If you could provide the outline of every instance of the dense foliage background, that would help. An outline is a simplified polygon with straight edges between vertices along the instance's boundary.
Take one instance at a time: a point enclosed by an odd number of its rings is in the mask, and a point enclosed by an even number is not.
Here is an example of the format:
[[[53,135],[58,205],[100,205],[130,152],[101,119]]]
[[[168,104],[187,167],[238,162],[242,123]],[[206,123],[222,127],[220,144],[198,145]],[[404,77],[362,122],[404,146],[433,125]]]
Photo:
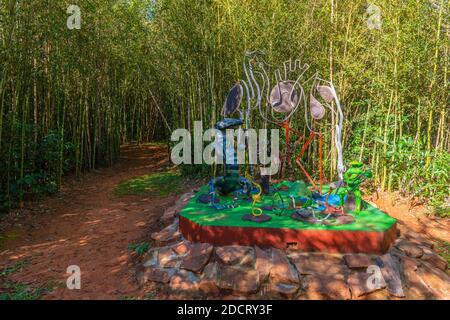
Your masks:
[[[171,129],[181,127],[192,128],[194,119],[215,124],[228,89],[242,76],[242,58],[245,51],[258,49],[263,50],[269,63],[278,64],[290,58],[300,58],[334,82],[343,105],[345,116],[344,148],[346,160],[359,159],[373,167],[374,184],[387,191],[399,190],[413,197],[430,200],[439,215],[448,215],[450,144],[448,81],[448,55],[449,43],[448,0],[380,0],[371,2],[381,8],[382,26],[380,30],[367,28],[366,0],[321,0],[311,1],[289,0],[57,0],[0,0],[0,206],[7,209],[36,194],[48,193],[57,190],[63,174],[110,164],[118,157],[120,144],[127,141],[147,141],[168,139]],[[335,178],[336,153],[328,136],[325,142],[325,167],[328,179]],[[81,30],[68,30],[66,8],[71,4],[80,5],[82,17]],[[317,148],[313,144],[305,160],[312,166]],[[297,129],[305,130],[304,120],[300,116],[292,122]]]

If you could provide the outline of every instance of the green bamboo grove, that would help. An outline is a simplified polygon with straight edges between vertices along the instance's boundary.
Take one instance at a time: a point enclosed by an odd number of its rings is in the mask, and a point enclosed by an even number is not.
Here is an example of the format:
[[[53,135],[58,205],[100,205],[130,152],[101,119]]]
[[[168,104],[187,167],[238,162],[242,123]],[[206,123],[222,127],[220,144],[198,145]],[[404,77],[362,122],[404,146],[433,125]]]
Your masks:
[[[80,30],[69,30],[66,23],[68,15],[66,11],[71,1],[18,1],[2,0],[0,10],[0,108],[0,171],[0,206],[8,208],[37,193],[49,193],[57,190],[65,173],[72,172],[78,174],[84,170],[112,164],[118,158],[120,144],[126,141],[146,141],[163,138],[150,93],[151,83],[138,72],[137,63],[146,60],[146,26],[142,16],[144,7],[115,1],[91,1],[79,2],[82,15],[82,26]]]
[[[193,128],[193,122],[199,120],[211,125],[217,121],[228,90],[243,74],[242,59],[244,52],[258,49],[264,51],[266,60],[273,65],[291,58],[299,58],[334,83],[344,108],[344,155],[346,160],[360,160],[370,165],[374,172],[373,186],[388,191],[398,191],[415,198],[428,201],[439,214],[448,214],[450,143],[448,84],[448,51],[449,47],[448,0],[371,1],[381,9],[381,29],[368,29],[367,1],[333,0],[303,1],[295,0],[111,0],[30,1],[0,0],[0,207],[10,208],[36,193],[57,191],[63,175],[111,164],[118,159],[120,144],[131,141],[142,142],[168,140],[171,128]],[[328,181],[335,178],[336,153],[330,137],[326,137],[324,145],[324,168]],[[66,25],[67,7],[71,4],[79,5],[82,16],[81,30],[69,30]],[[313,144],[304,159],[311,168],[318,153],[317,144]],[[298,131],[306,130],[303,119],[295,118],[292,123]],[[254,127],[265,125],[255,118]]]

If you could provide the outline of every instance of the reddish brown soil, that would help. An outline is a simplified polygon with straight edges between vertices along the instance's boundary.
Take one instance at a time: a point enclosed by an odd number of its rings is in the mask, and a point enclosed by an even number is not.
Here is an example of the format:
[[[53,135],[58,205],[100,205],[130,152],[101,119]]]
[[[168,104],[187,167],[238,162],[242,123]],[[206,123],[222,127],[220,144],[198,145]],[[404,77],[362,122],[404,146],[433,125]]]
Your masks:
[[[56,196],[28,204],[27,208],[14,212],[3,218],[0,224],[0,234],[10,238],[0,249],[0,270],[22,259],[27,259],[31,262],[20,270],[9,275],[7,280],[26,283],[33,287],[48,286],[49,283],[58,284],[52,291],[44,295],[43,299],[119,299],[125,297],[142,297],[146,294],[135,281],[134,268],[135,257],[128,248],[128,244],[148,240],[150,233],[162,228],[158,221],[165,208],[172,204],[178,195],[161,198],[153,196],[136,196],[118,197],[113,194],[114,189],[120,181],[162,170],[169,165],[167,152],[164,146],[149,146],[127,146],[123,148],[121,160],[115,166],[86,174],[80,179],[67,179],[60,193]],[[401,228],[421,233],[432,241],[450,241],[450,219],[433,219],[422,214],[423,208],[409,209],[408,203],[397,200],[390,195],[369,198],[382,209],[398,219]],[[78,265],[82,271],[81,290],[68,290],[65,285],[67,277],[66,270],[69,265]]]
[[[433,242],[446,243],[450,243],[450,218],[444,218],[434,217],[426,214],[426,208],[419,206],[411,208],[409,200],[393,193],[383,193],[381,194],[375,194],[368,198],[368,200],[376,204],[379,208],[398,220],[399,228],[401,230],[410,230],[420,234]]]
[[[28,204],[30,208],[15,212],[4,218],[1,224],[3,230],[0,234],[16,234],[16,239],[8,240],[4,247],[0,249],[0,270],[22,259],[28,258],[30,262],[24,269],[10,275],[7,280],[27,283],[34,287],[47,285],[52,282],[58,284],[52,292],[45,295],[44,299],[116,299],[128,296],[138,296],[142,294],[132,274],[133,256],[128,248],[129,244],[150,239],[147,234],[160,228],[158,219],[166,207],[174,201],[176,195],[165,198],[139,196],[116,197],[112,191],[120,181],[161,170],[168,165],[167,149],[162,146],[128,146],[123,148],[121,160],[115,166],[86,174],[81,179],[68,179],[58,195],[39,202]],[[69,265],[78,265],[81,270],[81,290],[68,290],[65,285],[67,277],[66,270]]]

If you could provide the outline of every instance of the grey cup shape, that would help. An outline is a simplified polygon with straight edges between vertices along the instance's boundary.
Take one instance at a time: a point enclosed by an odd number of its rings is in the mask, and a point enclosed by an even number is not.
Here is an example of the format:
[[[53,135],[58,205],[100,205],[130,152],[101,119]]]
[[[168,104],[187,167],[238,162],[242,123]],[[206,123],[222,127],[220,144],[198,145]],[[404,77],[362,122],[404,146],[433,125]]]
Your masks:
[[[297,93],[293,88],[293,87],[289,82],[281,81],[272,89],[270,96],[270,101],[269,99],[270,104],[275,111],[281,113],[288,113],[292,111],[298,103],[299,97]]]

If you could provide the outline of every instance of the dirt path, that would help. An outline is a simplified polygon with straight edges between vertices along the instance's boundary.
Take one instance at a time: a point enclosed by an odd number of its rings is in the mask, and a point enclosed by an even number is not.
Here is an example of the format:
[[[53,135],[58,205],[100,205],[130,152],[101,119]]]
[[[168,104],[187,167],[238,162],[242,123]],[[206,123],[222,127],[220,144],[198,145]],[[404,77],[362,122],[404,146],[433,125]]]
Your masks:
[[[9,275],[8,280],[40,286],[53,282],[59,284],[52,292],[44,295],[44,299],[116,299],[128,296],[137,296],[142,295],[132,273],[132,260],[128,244],[144,240],[152,230],[159,227],[157,221],[163,210],[174,200],[173,196],[163,199],[137,196],[119,197],[114,196],[113,191],[119,182],[137,176],[162,170],[168,163],[168,157],[164,147],[152,146],[128,146],[123,149],[121,161],[113,167],[86,174],[81,180],[67,181],[59,195],[29,205],[33,206],[21,215],[8,217],[1,223],[5,232],[15,234],[16,239],[7,241],[0,251],[0,269],[26,258],[29,262],[24,269]],[[65,285],[67,277],[66,270],[69,265],[78,265],[81,270],[81,290],[68,290]]]
[[[379,195],[375,194],[368,198],[368,200],[373,202],[382,210],[388,213],[398,221],[398,229],[405,232],[412,231],[420,234],[432,242],[445,243],[450,243],[450,219],[428,216],[424,207],[422,206],[411,208],[408,200],[391,193],[384,193]]]

